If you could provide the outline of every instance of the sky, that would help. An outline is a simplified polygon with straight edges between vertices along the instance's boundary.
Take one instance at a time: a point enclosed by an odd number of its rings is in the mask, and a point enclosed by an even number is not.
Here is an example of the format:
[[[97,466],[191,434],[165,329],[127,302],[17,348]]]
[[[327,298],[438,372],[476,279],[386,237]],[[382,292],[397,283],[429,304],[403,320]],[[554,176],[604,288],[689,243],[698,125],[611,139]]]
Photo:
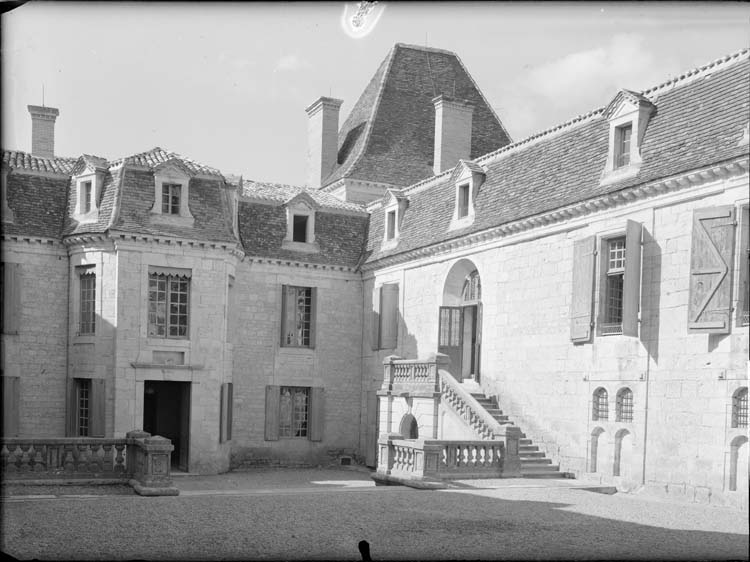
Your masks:
[[[377,2],[356,33],[341,23],[356,10],[356,3],[209,3],[31,2],[2,15],[2,148],[31,151],[31,122],[26,106],[43,104],[60,109],[55,131],[55,155],[76,157],[84,153],[115,159],[159,146],[218,169],[256,180],[303,185],[306,177],[307,119],[304,109],[322,95],[342,99],[341,124],[383,59],[396,42],[442,48],[456,52],[512,137],[517,141],[607,104],[621,88],[643,90],[717,58],[750,46],[750,4],[729,2],[681,3],[648,2],[528,3]]]

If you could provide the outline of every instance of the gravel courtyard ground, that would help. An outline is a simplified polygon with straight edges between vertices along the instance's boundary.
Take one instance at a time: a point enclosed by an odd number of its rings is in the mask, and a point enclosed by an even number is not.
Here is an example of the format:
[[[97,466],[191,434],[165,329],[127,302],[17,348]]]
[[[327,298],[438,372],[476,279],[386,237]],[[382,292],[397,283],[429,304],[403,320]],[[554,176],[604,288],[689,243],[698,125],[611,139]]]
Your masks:
[[[541,482],[489,489],[464,488],[436,491],[417,490],[398,486],[375,487],[365,472],[337,470],[283,470],[233,473],[212,477],[175,477],[181,496],[148,498],[127,493],[127,489],[115,487],[112,494],[93,493],[89,487],[26,487],[24,496],[16,495],[16,487],[6,487],[2,503],[2,551],[20,559],[73,559],[224,560],[329,559],[360,560],[358,541],[368,540],[373,560],[520,559],[717,559],[748,560],[748,513],[718,507],[663,502],[641,496],[601,494],[558,486],[547,487]]]

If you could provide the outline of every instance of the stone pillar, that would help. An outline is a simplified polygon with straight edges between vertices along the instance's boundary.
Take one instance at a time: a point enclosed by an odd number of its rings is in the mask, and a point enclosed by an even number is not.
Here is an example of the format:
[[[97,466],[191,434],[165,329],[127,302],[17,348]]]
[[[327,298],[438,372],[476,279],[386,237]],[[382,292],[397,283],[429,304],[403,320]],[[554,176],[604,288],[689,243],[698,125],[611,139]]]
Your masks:
[[[141,430],[136,430],[127,433],[127,468],[132,477],[129,483],[139,495],[148,496],[179,495],[179,490],[173,486],[170,469],[171,465],[171,453],[174,448],[169,439],[159,436],[152,436],[148,433]]]
[[[519,450],[519,446],[521,431],[518,427],[510,426],[504,426],[505,434],[499,437],[504,441],[504,456],[501,477],[506,478],[517,477],[521,477],[521,464]]]

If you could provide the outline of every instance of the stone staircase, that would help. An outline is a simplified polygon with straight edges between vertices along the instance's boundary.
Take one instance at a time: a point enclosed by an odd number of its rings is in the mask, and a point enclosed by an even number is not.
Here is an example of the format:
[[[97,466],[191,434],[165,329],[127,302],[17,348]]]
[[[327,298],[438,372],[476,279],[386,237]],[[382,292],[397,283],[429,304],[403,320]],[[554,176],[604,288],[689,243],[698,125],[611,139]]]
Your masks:
[[[522,432],[519,444],[519,453],[521,461],[521,467],[522,477],[527,478],[565,478],[565,474],[559,471],[559,465],[553,465],[552,460],[547,458],[544,452],[540,451],[538,446],[534,445],[531,439],[527,438]],[[493,418],[503,425],[515,425],[499,408],[494,398],[488,398],[483,393],[472,390],[470,394]]]

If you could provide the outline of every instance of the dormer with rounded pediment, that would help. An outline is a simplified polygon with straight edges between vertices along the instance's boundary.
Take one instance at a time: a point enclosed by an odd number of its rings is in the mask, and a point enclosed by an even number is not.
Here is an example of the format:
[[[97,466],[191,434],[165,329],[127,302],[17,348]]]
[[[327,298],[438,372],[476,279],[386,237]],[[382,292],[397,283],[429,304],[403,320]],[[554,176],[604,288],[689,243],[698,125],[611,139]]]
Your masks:
[[[455,188],[454,211],[448,229],[453,230],[461,229],[473,224],[476,212],[475,203],[479,190],[486,177],[485,169],[471,161],[459,160],[452,173],[449,180]]]
[[[384,215],[384,237],[381,249],[389,249],[395,247],[398,243],[404,217],[409,201],[407,197],[403,194],[401,190],[392,189],[388,189],[384,197],[383,207]]]
[[[286,235],[282,243],[282,248],[294,251],[316,253],[321,250],[315,239],[315,220],[316,212],[320,207],[310,194],[303,191],[297,194],[285,202],[287,224]]]
[[[104,180],[107,169],[107,161],[97,157],[84,155],[78,161],[73,171],[72,180],[75,187],[75,206],[73,210],[73,218],[80,223],[96,222],[98,219]]]
[[[656,110],[656,106],[646,97],[638,93],[622,89],[605,109],[603,115],[609,122],[609,131],[608,154],[606,164],[601,176],[601,184],[611,183],[635,176],[638,172],[642,163],[641,152],[641,144],[650,119]]]
[[[194,174],[178,159],[172,158],[153,167],[154,175],[154,204],[151,210],[152,218],[163,222],[167,222],[182,226],[192,226],[194,219],[189,208],[189,189],[190,181]]]

